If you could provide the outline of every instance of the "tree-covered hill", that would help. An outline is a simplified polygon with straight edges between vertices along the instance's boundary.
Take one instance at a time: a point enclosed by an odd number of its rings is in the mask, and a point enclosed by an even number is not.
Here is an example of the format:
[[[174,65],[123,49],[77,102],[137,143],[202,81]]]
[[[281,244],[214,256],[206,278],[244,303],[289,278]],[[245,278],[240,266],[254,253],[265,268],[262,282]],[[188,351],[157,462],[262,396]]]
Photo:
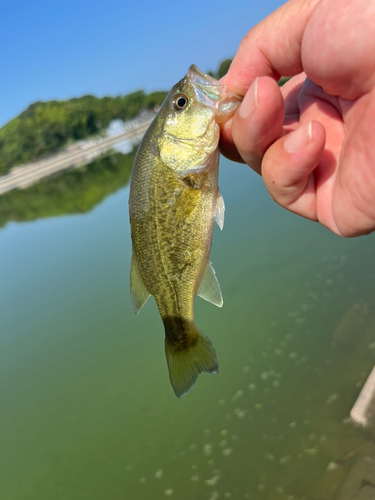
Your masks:
[[[167,93],[163,91],[147,94],[141,90],[124,96],[99,98],[89,95],[64,101],[37,102],[31,105],[22,113],[0,129],[0,175],[4,175],[13,167],[28,162],[55,151],[67,144],[90,136],[107,127],[111,120],[117,118],[125,120],[133,118],[143,109],[151,109],[163,102]]]
[[[168,92],[161,91],[148,94],[140,90],[124,96],[97,98],[89,95],[64,101],[37,102],[31,105],[23,112],[0,129],[0,176],[6,174],[11,168],[37,159],[55,151],[72,142],[89,137],[105,129],[112,120],[118,118],[125,120],[131,119],[144,109],[152,109],[157,105],[161,105]],[[232,59],[226,59],[219,64],[217,71],[208,73],[219,79],[227,73]],[[288,79],[281,79],[279,84],[283,84]]]
[[[109,156],[97,158],[91,163],[76,169],[69,170],[60,175],[48,178],[37,184],[22,190],[14,190],[0,196],[0,228],[4,226],[11,221],[23,222],[44,218],[61,216],[69,214],[76,214],[88,212],[108,196],[124,186],[129,182],[135,155],[135,151],[126,155],[119,153],[113,153]]]

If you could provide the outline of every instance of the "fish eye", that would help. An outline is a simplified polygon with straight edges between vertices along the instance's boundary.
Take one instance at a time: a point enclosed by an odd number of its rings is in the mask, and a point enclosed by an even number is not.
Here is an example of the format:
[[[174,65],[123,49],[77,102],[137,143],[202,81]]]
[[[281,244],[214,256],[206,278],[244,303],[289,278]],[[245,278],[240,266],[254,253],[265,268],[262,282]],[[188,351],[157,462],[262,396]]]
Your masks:
[[[175,96],[172,102],[173,107],[178,111],[185,109],[188,103],[188,98],[184,95],[182,94],[178,94],[180,95]]]

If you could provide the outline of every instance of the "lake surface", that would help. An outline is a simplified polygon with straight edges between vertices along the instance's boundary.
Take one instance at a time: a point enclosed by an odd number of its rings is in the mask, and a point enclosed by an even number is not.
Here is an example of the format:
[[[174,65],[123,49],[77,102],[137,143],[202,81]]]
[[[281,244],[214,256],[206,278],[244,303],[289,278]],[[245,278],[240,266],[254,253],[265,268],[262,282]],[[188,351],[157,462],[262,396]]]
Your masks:
[[[2,371],[1,404],[0,499],[5,500],[150,500],[168,498],[182,500],[336,500],[355,458],[350,454],[370,440],[369,433],[348,423],[348,415],[375,360],[375,235],[345,241],[316,224],[284,211],[270,199],[260,179],[249,168],[221,159],[220,186],[227,207],[223,233],[215,228],[211,258],[222,288],[225,305],[221,310],[197,297],[196,312],[198,327],[213,341],[220,360],[220,374],[212,376],[202,374],[193,390],[180,400],[175,397],[169,381],[165,357],[163,327],[152,297],[136,318],[131,307],[128,281],[131,253],[127,204],[129,191],[127,185],[108,196],[88,213],[47,218],[21,223],[8,222],[0,231],[1,284],[0,289],[1,367]]]

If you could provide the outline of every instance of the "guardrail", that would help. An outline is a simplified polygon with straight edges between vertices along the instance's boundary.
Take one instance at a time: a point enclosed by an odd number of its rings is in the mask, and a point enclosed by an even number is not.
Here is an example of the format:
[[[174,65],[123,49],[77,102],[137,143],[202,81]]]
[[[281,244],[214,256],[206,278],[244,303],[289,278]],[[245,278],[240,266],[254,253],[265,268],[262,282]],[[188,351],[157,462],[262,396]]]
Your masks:
[[[73,166],[78,166],[84,164],[98,156],[104,151],[109,149],[118,143],[128,140],[133,143],[139,142],[153,119],[153,117],[145,119],[132,128],[114,136],[109,136],[97,141],[93,144],[86,145],[82,142],[77,146],[83,148],[78,151],[70,152],[58,152],[54,156],[28,164],[28,165],[18,167],[6,175],[0,178],[0,195],[17,188],[24,188],[38,182],[44,178],[49,176],[55,173]]]

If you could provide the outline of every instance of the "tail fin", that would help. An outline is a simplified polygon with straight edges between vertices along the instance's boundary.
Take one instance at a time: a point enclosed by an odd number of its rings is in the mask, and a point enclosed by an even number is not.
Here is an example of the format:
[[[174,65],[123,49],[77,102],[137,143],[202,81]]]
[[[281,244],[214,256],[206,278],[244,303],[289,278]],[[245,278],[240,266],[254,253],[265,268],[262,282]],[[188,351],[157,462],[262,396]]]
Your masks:
[[[171,384],[177,397],[181,397],[191,389],[201,372],[206,372],[211,374],[218,373],[218,359],[214,348],[210,340],[198,330],[194,324],[195,332],[182,332],[177,336],[171,335],[167,330],[167,326],[165,323],[166,329],[166,335],[165,348],[168,365]]]

